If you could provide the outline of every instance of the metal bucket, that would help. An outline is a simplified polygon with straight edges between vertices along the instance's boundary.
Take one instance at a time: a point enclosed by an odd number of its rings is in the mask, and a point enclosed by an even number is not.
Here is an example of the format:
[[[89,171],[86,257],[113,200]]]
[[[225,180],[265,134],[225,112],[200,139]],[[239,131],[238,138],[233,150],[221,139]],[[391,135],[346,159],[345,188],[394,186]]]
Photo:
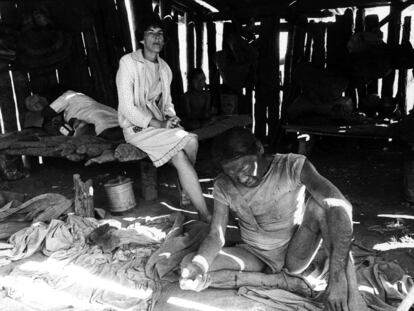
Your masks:
[[[111,212],[123,212],[133,208],[136,206],[136,203],[132,185],[132,181],[128,178],[119,177],[114,179],[110,180],[105,184],[104,183],[105,190],[109,199],[110,207]]]

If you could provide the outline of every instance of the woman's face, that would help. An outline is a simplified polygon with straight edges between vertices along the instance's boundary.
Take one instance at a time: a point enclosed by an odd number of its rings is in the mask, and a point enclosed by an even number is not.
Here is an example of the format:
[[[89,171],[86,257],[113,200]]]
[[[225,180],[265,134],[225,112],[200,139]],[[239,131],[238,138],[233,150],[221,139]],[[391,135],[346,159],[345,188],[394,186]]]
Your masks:
[[[164,45],[164,34],[162,29],[158,27],[154,27],[150,26],[144,33],[143,43],[144,49],[145,50],[152,53],[160,53]]]

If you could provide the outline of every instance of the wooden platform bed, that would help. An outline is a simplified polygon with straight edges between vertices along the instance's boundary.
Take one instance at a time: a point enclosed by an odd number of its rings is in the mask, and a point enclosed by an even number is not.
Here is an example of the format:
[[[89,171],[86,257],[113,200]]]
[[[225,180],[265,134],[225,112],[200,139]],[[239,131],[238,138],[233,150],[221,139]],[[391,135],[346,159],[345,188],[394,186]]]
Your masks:
[[[27,129],[0,135],[0,155],[19,155],[48,157],[65,158],[71,161],[85,161],[85,166],[113,162],[124,162],[139,161],[140,167],[140,177],[142,185],[142,195],[145,200],[151,200],[156,199],[158,194],[156,180],[156,169],[148,158],[146,153],[130,144],[121,141],[115,142],[106,140],[93,136],[83,136],[79,137],[63,136],[48,136],[42,129]],[[192,131],[197,134],[200,141],[212,138],[233,127],[240,126],[249,126],[252,122],[251,117],[246,115],[236,115],[223,117],[209,126]]]
[[[296,133],[299,145],[298,146],[298,153],[303,154],[309,154],[313,145],[315,135],[316,136],[325,136],[355,139],[364,139],[387,140],[394,137],[394,131],[391,125],[385,124],[374,124],[352,125],[306,125],[288,124],[282,126],[286,133]]]

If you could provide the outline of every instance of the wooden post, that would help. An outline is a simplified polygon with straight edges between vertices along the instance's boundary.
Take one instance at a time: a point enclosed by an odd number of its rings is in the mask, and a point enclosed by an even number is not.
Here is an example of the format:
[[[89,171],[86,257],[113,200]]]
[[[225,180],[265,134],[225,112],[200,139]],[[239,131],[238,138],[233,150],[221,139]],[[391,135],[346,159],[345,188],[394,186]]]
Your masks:
[[[152,162],[145,160],[141,160],[140,162],[141,188],[142,197],[146,200],[152,200],[157,199],[158,195],[157,178],[157,172],[156,168],[152,163]]]
[[[394,15],[396,17],[389,21],[388,28],[388,38],[387,43],[392,46],[399,44],[400,37],[401,17],[401,13],[400,8],[392,4],[390,10],[390,15]],[[382,93],[381,91],[382,97],[393,97],[394,89],[395,74],[395,70],[391,70],[393,71],[385,77],[383,78]]]
[[[313,44],[312,62],[316,67],[320,68],[324,68],[326,60],[325,55],[326,57],[326,44],[325,39],[326,25],[323,23],[317,23],[312,25],[314,43]]]
[[[193,69],[195,65],[194,36],[194,28],[195,30],[194,20],[192,14],[186,12],[187,16],[187,73],[192,69]]]
[[[407,94],[408,74],[408,70],[405,68],[400,68],[399,73],[398,90],[397,94],[399,109],[403,116],[407,114]],[[404,19],[403,30],[402,35],[402,39],[401,43],[404,44],[410,43],[411,27],[411,16],[406,16]]]
[[[288,60],[289,58],[288,66],[289,64],[289,83],[284,88],[285,92],[284,96],[285,98],[284,103],[282,107],[281,116],[282,124],[286,120],[287,116],[287,109],[290,103],[297,97],[300,92],[300,89],[295,82],[291,80],[291,76],[296,68],[298,62],[304,58],[305,58],[305,39],[306,33],[307,21],[306,17],[302,16],[301,15],[298,25],[293,26],[293,30],[291,33],[291,43],[287,46],[292,50],[287,52],[289,55]],[[278,74],[278,80],[279,78],[279,72]]]
[[[208,54],[209,76],[209,83],[212,105],[214,105],[218,111],[219,105],[219,75],[215,60],[216,50],[217,50],[216,45],[216,28],[213,22],[209,21],[207,24],[207,44]]]
[[[279,29],[279,17],[263,18],[261,22],[259,53],[257,72],[256,97],[255,111],[256,123],[255,133],[263,142],[267,141],[266,132],[266,123],[268,126],[270,135],[273,139],[274,133],[277,129],[279,118],[279,82],[278,77],[279,70],[278,47],[275,39]]]
[[[367,15],[365,18],[365,29],[367,32],[374,31],[378,29],[379,19],[378,15]],[[379,94],[378,85],[378,79],[374,79],[368,83],[367,86],[367,93],[370,94]]]
[[[80,216],[87,217],[94,217],[93,189],[92,184],[92,180],[90,179],[83,183],[79,174],[73,174],[73,178],[75,193],[75,198],[74,202],[75,210],[75,214]]]
[[[196,67],[201,68],[203,63],[203,59],[204,41],[204,24],[202,20],[198,19],[197,20],[195,24],[196,38]]]
[[[287,109],[290,103],[291,103],[291,99],[289,95],[291,87],[292,82],[293,60],[293,45],[295,33],[296,30],[294,25],[288,24],[289,30],[288,28],[288,33],[287,46],[284,65],[284,70],[283,93],[283,97],[281,115],[283,124],[287,118]],[[308,34],[308,40],[311,36],[311,30]],[[310,46],[311,49],[311,40],[309,40]],[[311,52],[309,55],[309,61],[310,59]]]

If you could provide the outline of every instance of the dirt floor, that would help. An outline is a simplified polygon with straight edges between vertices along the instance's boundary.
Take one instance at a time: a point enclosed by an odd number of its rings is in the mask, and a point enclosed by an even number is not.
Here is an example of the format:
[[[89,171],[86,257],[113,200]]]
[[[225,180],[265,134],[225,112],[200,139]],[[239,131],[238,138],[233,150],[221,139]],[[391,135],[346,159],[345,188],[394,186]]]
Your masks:
[[[409,241],[414,242],[414,220],[406,220],[404,225],[389,231],[385,231],[387,222],[396,221],[392,219],[378,217],[379,214],[405,214],[414,216],[414,209],[404,205],[402,197],[402,153],[400,147],[392,143],[363,140],[358,141],[354,140],[324,138],[317,141],[309,157],[319,171],[336,185],[350,201],[354,208],[354,221],[355,239],[361,244],[369,248],[381,243],[392,241],[397,241],[404,236],[411,235]],[[133,179],[135,196],[138,204],[132,213],[140,215],[157,215],[171,212],[169,208],[179,208],[178,193],[175,183],[177,179],[175,171],[170,165],[158,169],[159,199],[152,202],[145,201],[140,198],[139,167],[137,163],[122,164],[118,163],[112,163],[98,166],[84,167],[82,163],[73,163],[65,160],[51,159],[45,159],[43,165],[33,163],[29,177],[15,181],[1,181],[0,190],[5,190],[28,193],[30,196],[53,191],[73,198],[73,188],[72,175],[76,173],[81,175],[82,181],[92,177],[95,191],[94,195],[95,207],[109,209],[107,197],[103,186],[106,181],[117,176],[127,176]],[[212,180],[217,172],[210,163],[208,151],[208,141],[202,147],[196,168],[202,181],[204,193],[211,195],[213,185]],[[398,261],[410,275],[414,277],[414,248],[404,248],[404,244],[395,250],[383,252],[385,258]],[[281,152],[289,152],[294,151],[296,145],[292,142],[277,150]],[[208,198],[208,204],[212,207],[212,200]]]

